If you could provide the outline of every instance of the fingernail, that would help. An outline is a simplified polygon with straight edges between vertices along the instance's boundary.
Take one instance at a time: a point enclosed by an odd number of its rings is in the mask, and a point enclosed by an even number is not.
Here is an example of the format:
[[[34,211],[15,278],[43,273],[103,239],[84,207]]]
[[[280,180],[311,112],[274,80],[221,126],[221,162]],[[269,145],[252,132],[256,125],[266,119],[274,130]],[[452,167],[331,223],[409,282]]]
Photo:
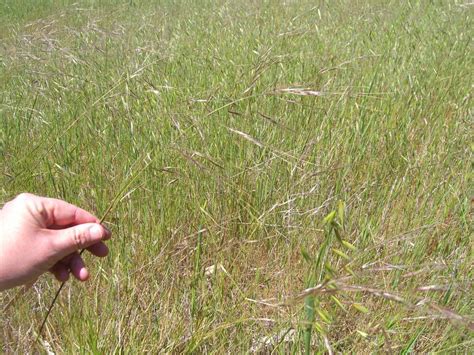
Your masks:
[[[88,270],[84,267],[79,271],[79,278],[81,281],[85,281],[89,278],[89,274]]]
[[[89,231],[92,238],[92,239],[97,240],[102,239],[103,232],[101,227],[99,225],[95,225],[91,227]]]

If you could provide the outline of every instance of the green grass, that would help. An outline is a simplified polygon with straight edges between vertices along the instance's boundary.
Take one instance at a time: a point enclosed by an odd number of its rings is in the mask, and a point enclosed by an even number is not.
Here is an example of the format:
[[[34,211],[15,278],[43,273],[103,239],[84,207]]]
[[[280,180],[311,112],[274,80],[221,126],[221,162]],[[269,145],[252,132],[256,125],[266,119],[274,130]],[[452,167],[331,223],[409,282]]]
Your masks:
[[[472,165],[473,6],[457,1],[155,1],[3,1],[0,6],[0,200],[5,202],[24,191],[65,199],[101,216],[116,194],[146,163],[150,164],[106,219],[114,234],[107,260],[87,259],[94,275],[88,283],[68,282],[50,316],[41,344],[30,345],[59,283],[45,276],[0,317],[0,349],[5,352],[46,351],[46,342],[56,352],[193,352],[198,353],[247,352],[258,347],[259,338],[274,339],[273,345],[259,351],[323,353],[329,347],[336,352],[466,352],[473,346]],[[304,289],[322,283],[330,291],[299,297]],[[374,288],[404,298],[404,303],[374,293]],[[0,294],[1,309],[17,290]]]

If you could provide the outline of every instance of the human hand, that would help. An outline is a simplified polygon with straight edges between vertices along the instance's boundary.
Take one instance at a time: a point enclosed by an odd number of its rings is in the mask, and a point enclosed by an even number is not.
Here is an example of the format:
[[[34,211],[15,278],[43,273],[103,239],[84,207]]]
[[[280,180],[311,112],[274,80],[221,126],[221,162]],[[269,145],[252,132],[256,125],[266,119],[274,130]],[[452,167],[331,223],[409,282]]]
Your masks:
[[[100,224],[98,218],[86,211],[61,200],[36,196],[31,194],[23,193],[10,202],[6,203],[0,211],[0,291],[20,285],[34,282],[39,276],[47,271],[52,272],[59,281],[67,281],[70,272],[79,280],[84,281],[88,279],[89,273],[77,250],[86,249],[94,255],[102,258],[108,254],[108,247],[102,242],[110,238],[111,232]]]

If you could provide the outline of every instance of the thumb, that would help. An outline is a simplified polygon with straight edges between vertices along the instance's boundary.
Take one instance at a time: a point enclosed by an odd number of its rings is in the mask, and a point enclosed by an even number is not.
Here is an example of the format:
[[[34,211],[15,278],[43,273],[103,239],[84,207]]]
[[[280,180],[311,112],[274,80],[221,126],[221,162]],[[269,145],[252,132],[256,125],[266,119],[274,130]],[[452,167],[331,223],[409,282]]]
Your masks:
[[[93,245],[107,238],[110,233],[102,225],[94,223],[87,223],[68,228],[54,231],[55,238],[54,239],[55,248],[59,254],[60,258],[64,257],[80,249],[83,249]]]

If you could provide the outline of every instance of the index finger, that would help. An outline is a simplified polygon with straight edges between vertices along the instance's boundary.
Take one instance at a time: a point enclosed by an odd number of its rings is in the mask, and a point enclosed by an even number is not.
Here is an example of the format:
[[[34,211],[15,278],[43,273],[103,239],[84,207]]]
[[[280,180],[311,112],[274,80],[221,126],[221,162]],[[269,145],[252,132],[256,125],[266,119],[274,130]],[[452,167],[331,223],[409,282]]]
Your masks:
[[[72,204],[58,199],[41,197],[39,203],[40,203],[44,212],[46,227],[56,226],[61,227],[71,226],[86,223],[99,223],[99,219],[91,213]]]

